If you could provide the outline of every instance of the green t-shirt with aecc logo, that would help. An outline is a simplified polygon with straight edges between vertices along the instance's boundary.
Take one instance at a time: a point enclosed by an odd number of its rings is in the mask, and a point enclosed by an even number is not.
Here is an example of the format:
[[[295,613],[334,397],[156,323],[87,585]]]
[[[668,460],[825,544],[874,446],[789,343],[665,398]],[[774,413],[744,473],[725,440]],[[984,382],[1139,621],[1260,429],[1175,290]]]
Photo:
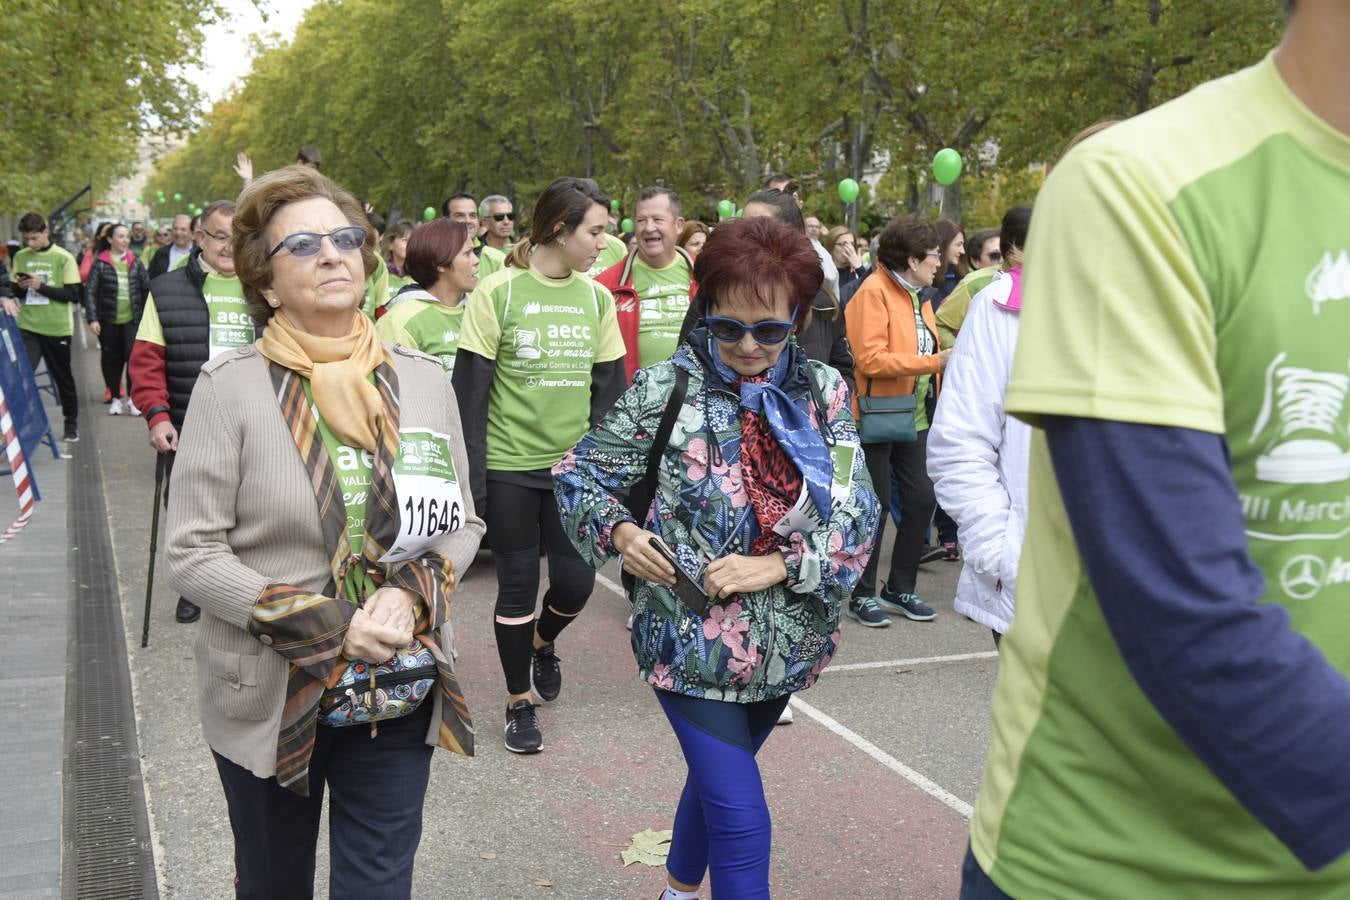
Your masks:
[[[563,279],[549,279],[532,266],[528,269],[508,267],[482,281],[466,303],[458,347],[496,362],[489,400],[487,431],[487,468],[508,471],[532,471],[553,466],[589,428],[592,365],[622,359],[626,354],[609,291],[574,271]]]
[[[506,254],[510,248],[504,251],[485,244],[481,248],[476,276],[481,280],[505,267]]]
[[[254,339],[254,326],[244,297],[242,284],[237,277],[208,273],[204,281],[202,290],[207,304],[210,324],[209,337],[209,351],[212,358],[221,353],[252,343]]]
[[[678,253],[670,264],[659,269],[651,268],[639,257],[634,259],[631,272],[632,286],[638,298],[639,310],[638,341],[639,366],[646,367],[670,358],[678,347],[680,329],[689,307],[690,270],[687,261]]]
[[[373,455],[363,448],[343,445],[319,414],[313,400],[310,382],[302,378],[302,386],[338,481],[342,499],[346,514],[350,554],[359,557],[362,553],[365,517],[373,466]],[[343,587],[348,599],[355,603],[360,602],[377,588],[363,564],[357,563],[350,568]],[[373,372],[368,378],[374,383]]]
[[[624,259],[627,254],[627,248],[619,238],[613,235],[605,234],[606,248],[600,253],[591,268],[587,271],[586,275],[593,278]]]
[[[1283,606],[1290,626],[1314,644],[1332,667],[1350,676],[1350,250],[1350,137],[1331,128],[1294,97],[1270,58],[1090,138],[1059,163],[1038,198],[1027,245],[1020,337],[1005,405],[1007,413],[1037,422],[1041,416],[1083,417],[1209,432],[1224,439],[1251,557],[1265,575],[1264,604]],[[992,709],[993,740],[972,822],[972,850],[981,867],[1003,891],[1017,897],[1338,898],[1350,896],[1350,855],[1311,872],[1180,739],[1139,688],[1109,631],[1068,523],[1043,432],[1032,439],[1027,527],[1018,579],[1016,620],[1004,639]],[[1234,646],[1232,656],[1257,661],[1261,648]]]
[[[373,322],[376,318],[376,310],[388,302],[390,295],[389,282],[390,274],[385,261],[381,255],[375,254],[376,266],[375,270],[366,280],[362,311]]]
[[[420,291],[404,293],[376,323],[376,330],[382,340],[392,344],[400,344],[438,358],[446,372],[452,372],[460,335],[465,303],[448,306],[429,293]]]
[[[54,244],[41,251],[35,251],[26,247],[16,253],[11,268],[11,278],[17,279],[18,272],[36,276],[43,284],[56,287],[79,286],[81,282],[78,263],[69,252]],[[20,303],[19,326],[21,330],[52,337],[65,337],[73,334],[72,304],[54,301],[35,290],[19,290],[17,298]]]

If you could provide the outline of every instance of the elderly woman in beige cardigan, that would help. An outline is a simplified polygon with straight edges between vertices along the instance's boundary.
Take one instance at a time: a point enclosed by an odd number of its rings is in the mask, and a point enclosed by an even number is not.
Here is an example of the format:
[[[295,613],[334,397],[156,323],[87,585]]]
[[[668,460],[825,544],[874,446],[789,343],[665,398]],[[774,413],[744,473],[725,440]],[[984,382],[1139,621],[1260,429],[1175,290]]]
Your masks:
[[[173,586],[205,612],[196,646],[200,716],[227,798],[235,843],[236,889],[238,897],[309,897],[313,891],[316,846],[324,787],[330,792],[331,892],[334,897],[409,898],[433,745],[471,755],[473,730],[450,663],[447,642],[451,595],[457,578],[468,568],[484,533],[466,484],[467,463],[454,394],[438,362],[414,351],[385,347],[360,309],[366,275],[374,269],[372,234],[356,199],[313,169],[291,166],[263,176],[243,192],[234,221],[233,255],[255,323],[266,326],[259,342],[206,363],[189,404],[169,508],[168,565]]]

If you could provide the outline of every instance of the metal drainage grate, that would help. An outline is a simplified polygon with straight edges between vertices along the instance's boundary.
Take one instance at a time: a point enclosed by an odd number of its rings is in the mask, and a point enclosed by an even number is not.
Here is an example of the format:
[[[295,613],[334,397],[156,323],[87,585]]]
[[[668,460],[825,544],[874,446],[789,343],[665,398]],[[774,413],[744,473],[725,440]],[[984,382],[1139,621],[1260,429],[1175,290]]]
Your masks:
[[[153,856],[139,760],[122,619],[97,450],[92,440],[82,444],[70,463],[70,500],[68,508],[69,562],[71,571],[63,803],[62,896],[80,900],[158,898]]]

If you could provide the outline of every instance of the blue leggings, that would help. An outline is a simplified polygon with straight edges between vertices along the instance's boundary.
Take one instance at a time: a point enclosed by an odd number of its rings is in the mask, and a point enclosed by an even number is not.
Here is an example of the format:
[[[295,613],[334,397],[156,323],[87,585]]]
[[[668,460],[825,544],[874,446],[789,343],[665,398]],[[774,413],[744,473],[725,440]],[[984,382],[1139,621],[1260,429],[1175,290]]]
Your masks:
[[[770,818],[755,755],[773,729],[788,700],[788,696],[747,704],[699,699],[657,690],[656,695],[671,724],[688,764],[688,775],[676,812],[667,869],[672,878],[687,885],[701,885],[706,870],[710,873],[712,894],[718,897],[769,898]]]

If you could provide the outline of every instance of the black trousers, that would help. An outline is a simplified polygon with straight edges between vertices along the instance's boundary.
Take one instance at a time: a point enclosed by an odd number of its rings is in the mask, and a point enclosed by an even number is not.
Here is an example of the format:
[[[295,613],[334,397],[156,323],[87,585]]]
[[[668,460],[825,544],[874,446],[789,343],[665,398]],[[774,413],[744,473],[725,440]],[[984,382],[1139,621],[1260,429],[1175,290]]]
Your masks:
[[[78,410],[78,400],[71,362],[71,336],[51,337],[25,330],[21,330],[25,351],[35,372],[40,361],[45,362],[47,369],[51,374],[59,396],[65,425],[76,425]]]
[[[878,497],[890,497],[892,471],[899,482],[901,510],[901,520],[896,532],[886,586],[896,593],[913,593],[926,533],[936,505],[933,486],[926,469],[926,443],[928,430],[919,431],[916,442],[905,443],[863,444],[866,464]],[[877,575],[888,516],[881,515],[873,553],[854,591],[855,596],[877,596]]]
[[[126,373],[127,398],[131,396],[131,383],[127,368],[134,343],[137,327],[136,323],[115,324],[110,321],[102,321],[100,325],[101,367],[106,386],[115,399],[123,396],[121,384]]]
[[[404,900],[411,897],[413,865],[422,830],[422,816],[433,748],[425,742],[434,705],[430,696],[411,716],[380,723],[377,737],[372,738],[369,726],[331,728],[319,725],[309,769],[310,797],[302,797],[278,785],[275,777],[264,779],[213,752],[228,805],[233,834],[237,898],[253,900],[308,900],[314,896],[315,859],[324,789],[329,789],[330,897],[369,900]]]

